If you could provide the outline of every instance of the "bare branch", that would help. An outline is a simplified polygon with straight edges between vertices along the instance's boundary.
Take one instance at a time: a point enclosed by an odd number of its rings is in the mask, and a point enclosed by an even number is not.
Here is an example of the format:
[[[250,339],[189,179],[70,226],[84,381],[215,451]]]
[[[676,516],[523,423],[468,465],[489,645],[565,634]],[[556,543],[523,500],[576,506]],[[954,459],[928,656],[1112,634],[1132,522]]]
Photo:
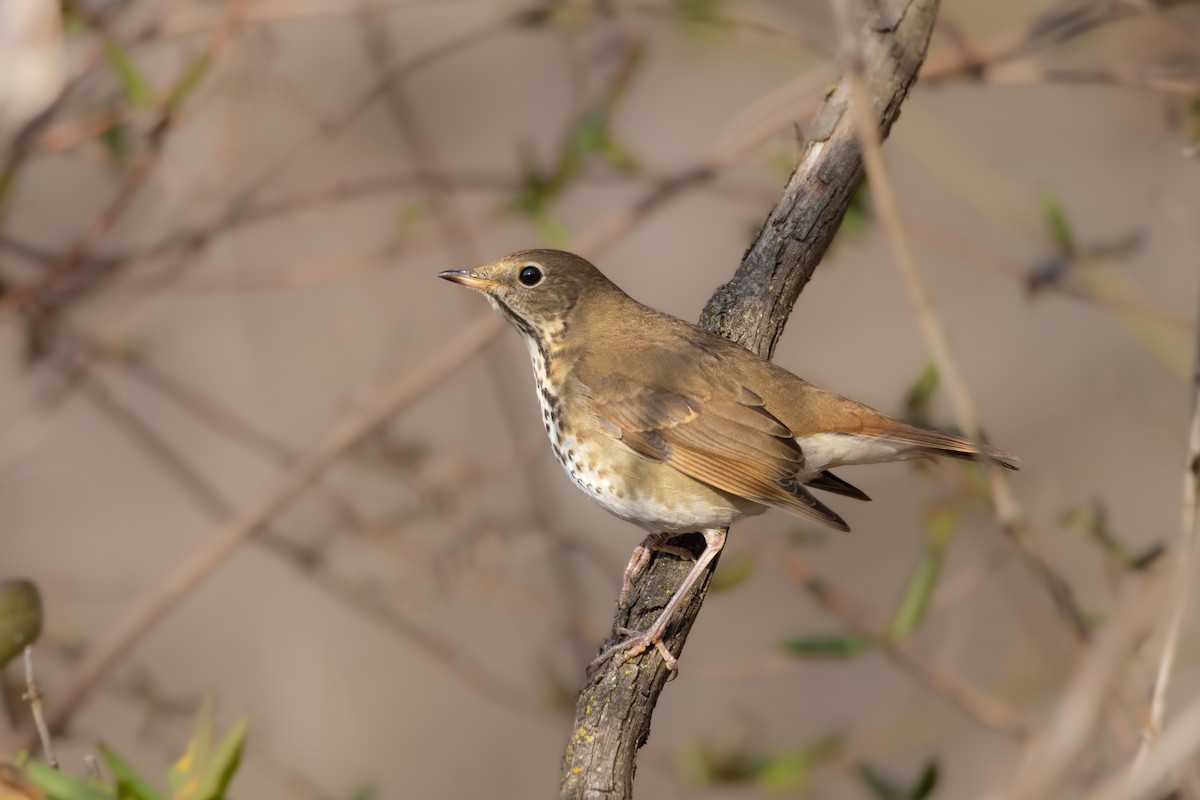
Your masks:
[[[1200,504],[1200,339],[1198,339],[1192,379],[1192,416],[1183,473],[1183,504],[1180,537],[1175,553],[1170,615],[1157,671],[1150,709],[1149,729],[1145,731],[1134,767],[1135,775],[1144,763],[1164,727],[1171,680],[1192,595],[1197,533],[1197,511]]]
[[[62,699],[49,716],[51,730],[60,730],[94,687],[147,632],[242,545],[260,531],[263,525],[308,489],[340,457],[382,423],[456,371],[498,332],[504,321],[490,313],[467,328],[419,366],[403,374],[377,391],[366,406],[334,422],[322,441],[279,478],[274,487],[260,499],[207,536],[204,544],[170,571],[159,585],[150,590],[107,635],[91,648],[70,677],[62,693]]]

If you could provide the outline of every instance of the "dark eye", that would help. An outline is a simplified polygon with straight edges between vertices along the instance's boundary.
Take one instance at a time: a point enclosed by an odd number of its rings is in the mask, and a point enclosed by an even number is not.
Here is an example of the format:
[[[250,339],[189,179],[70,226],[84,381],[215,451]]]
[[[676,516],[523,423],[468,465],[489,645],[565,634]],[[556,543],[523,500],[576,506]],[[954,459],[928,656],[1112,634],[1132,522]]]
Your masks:
[[[539,283],[542,279],[543,275],[540,269],[533,265],[528,265],[523,268],[519,274],[519,279],[522,284],[526,286],[531,287]]]

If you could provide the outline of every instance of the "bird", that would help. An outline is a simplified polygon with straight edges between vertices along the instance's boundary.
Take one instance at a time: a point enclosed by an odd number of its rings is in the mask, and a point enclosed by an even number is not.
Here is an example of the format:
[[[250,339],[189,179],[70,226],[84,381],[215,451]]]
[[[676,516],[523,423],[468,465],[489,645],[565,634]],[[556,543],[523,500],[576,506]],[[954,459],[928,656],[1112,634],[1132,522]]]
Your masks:
[[[869,496],[830,471],[836,467],[940,456],[989,460],[1015,470],[1019,461],[1013,454],[954,435],[911,426],[854,400],[820,388],[731,341],[634,300],[583,257],[556,249],[521,250],[473,270],[443,270],[438,277],[481,292],[492,307],[522,335],[531,359],[543,424],[556,458],[574,484],[611,514],[645,529],[647,536],[635,549],[623,576],[621,604],[655,551],[691,558],[689,550],[669,544],[672,537],[698,531],[706,546],[658,616],[645,631],[619,629],[625,638],[599,654],[593,668],[611,656],[618,665],[654,647],[673,672],[678,663],[663,642],[675,609],[724,546],[730,524],[773,507],[848,532],[848,524],[809,490],[813,489],[866,501]]]

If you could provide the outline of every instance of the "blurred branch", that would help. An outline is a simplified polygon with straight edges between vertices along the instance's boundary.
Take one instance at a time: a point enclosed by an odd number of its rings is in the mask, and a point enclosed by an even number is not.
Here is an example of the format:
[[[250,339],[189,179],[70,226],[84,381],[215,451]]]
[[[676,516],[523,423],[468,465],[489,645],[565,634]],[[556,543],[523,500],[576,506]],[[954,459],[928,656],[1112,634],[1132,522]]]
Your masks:
[[[203,510],[221,519],[233,512],[212,486],[171,447],[158,434],[114,397],[99,379],[91,376],[86,392],[140,448],[160,466]],[[202,422],[285,469],[296,461],[297,455],[203,396],[143,363],[122,362],[126,374],[163,396]],[[516,446],[483,459],[427,468],[414,490],[430,499],[424,505],[436,505],[443,493],[469,485],[472,489],[511,472],[513,467],[544,451],[540,434],[518,442]],[[314,486],[317,495],[348,528],[373,545],[394,553],[406,564],[419,563],[436,569],[437,556],[416,542],[404,541],[373,524],[338,492],[319,481]],[[549,597],[494,572],[469,565],[459,565],[477,585],[512,599],[517,605],[552,617],[584,635],[595,635],[598,627],[582,614],[566,608]],[[270,550],[301,567],[310,566],[314,555],[310,547],[302,555],[296,546],[276,535],[263,539]],[[353,606],[357,603],[338,581],[325,580],[322,585]],[[390,622],[391,611],[370,607],[370,615]],[[419,517],[419,510],[400,515],[411,525]]]
[[[199,548],[169,571],[161,583],[149,591],[113,628],[88,650],[67,681],[62,697],[49,716],[51,730],[60,730],[94,687],[145,634],[266,523],[309,488],[329,467],[382,423],[454,373],[494,336],[504,322],[490,313],[462,331],[424,362],[378,389],[363,408],[347,414],[332,425],[320,442],[278,479],[270,491],[213,532]]]
[[[1085,796],[1085,800],[1160,800],[1164,798],[1183,798],[1183,794],[1170,792],[1170,781],[1177,776],[1180,769],[1194,768],[1200,751],[1200,697],[1190,703],[1178,714],[1175,725],[1157,740],[1136,771],[1132,774],[1123,766],[1113,771],[1096,790]],[[1189,797],[1196,796],[1194,783]]]
[[[1027,748],[1024,761],[1009,789],[1003,796],[1009,800],[1037,800],[1064,796],[1064,784],[1078,773],[1077,764],[1100,727],[1097,722],[1117,694],[1115,690],[1122,679],[1124,666],[1148,633],[1160,608],[1168,581],[1162,580],[1160,575],[1129,592],[1120,604],[1115,618],[1096,638],[1070,680],[1054,713],[1040,734]]]
[[[897,664],[928,689],[956,707],[978,723],[1007,738],[1021,741],[1029,738],[1030,732],[1025,722],[1006,706],[965,683],[954,674],[926,663],[905,639],[894,637],[886,624],[875,622],[853,597],[826,578],[815,575],[805,562],[775,545],[767,545],[773,562],[781,564],[793,581],[811,595],[819,604],[876,645]]]
[[[802,155],[782,195],[730,283],[718,290],[702,314],[700,323],[769,358],[792,307],[834,237],[863,174],[860,151],[852,117],[846,112],[850,82],[846,75],[829,94],[811,129]],[[648,736],[652,713],[670,672],[656,652],[615,668],[611,660],[587,681],[580,694],[563,763],[560,798],[625,798],[631,796],[636,753]],[[869,81],[877,101],[874,111],[884,132],[889,129],[922,61],[937,12],[936,0],[881,4],[861,31]],[[618,609],[609,643],[619,640],[618,628],[645,628],[691,567],[681,559],[653,559],[634,586],[626,606]],[[678,616],[666,643],[672,653],[680,653],[704,599],[712,572],[711,568]]]
[[[939,30],[948,34],[954,43],[930,54],[921,72],[922,84],[933,85],[964,77],[984,82],[992,82],[996,70],[1019,58],[1050,47],[1060,45],[1110,24],[1136,16],[1150,15],[1160,17],[1168,14],[1173,7],[1183,5],[1183,0],[1066,0],[1017,30],[993,37],[984,42],[972,42],[962,30],[950,23],[944,23]],[[1173,13],[1165,20],[1178,26],[1194,27]],[[1042,71],[1040,80],[1046,82],[1056,80],[1054,75]],[[1070,73],[1063,73],[1057,77],[1067,77]]]
[[[418,187],[430,208],[453,263],[463,265],[482,263],[474,243],[473,231],[450,182],[438,179],[444,172],[434,139],[409,101],[402,80],[388,81],[384,100],[413,162],[422,165],[427,174]],[[546,489],[543,471],[526,469],[520,477],[535,520],[535,529],[553,541],[547,553],[548,571],[569,621],[583,617],[582,579],[561,531],[549,523],[556,516],[552,493]],[[517,439],[520,415],[504,380],[506,366],[497,360],[490,359],[485,362],[485,369],[499,402],[498,407],[511,439]],[[385,74],[394,48],[385,30],[364,18],[360,24],[368,56],[380,76]],[[578,627],[569,625],[564,628],[569,643],[578,655],[584,656],[588,644]]]
[[[237,0],[228,5],[221,24],[213,33],[203,52],[183,69],[159,104],[154,121],[150,126],[145,148],[126,171],[123,180],[110,200],[89,222],[67,247],[48,264],[39,278],[26,285],[18,287],[0,297],[0,321],[18,309],[30,309],[40,314],[51,310],[47,295],[70,279],[77,268],[125,214],[158,165],[165,141],[172,129],[181,105],[192,87],[192,83],[223,51],[235,32],[239,19],[250,0]],[[76,3],[76,10],[86,14],[84,7]]]
[[[33,645],[27,645],[24,650],[24,662],[26,687],[23,699],[29,703],[38,737],[42,745],[43,752],[46,762],[51,766],[57,768],[58,764],[50,732],[46,723],[42,701],[44,696],[41,688],[35,677],[33,663]]]
[[[871,106],[873,94],[865,79],[866,54],[858,49],[850,24],[851,14],[849,0],[837,0],[844,45],[853,61],[849,74],[851,87],[850,100],[863,150],[863,159],[880,218],[889,238],[897,266],[905,283],[917,322],[952,404],[960,427],[968,437],[981,442],[986,439],[978,412],[951,348],[948,335],[937,313],[912,251],[882,154],[881,135],[875,124]],[[1027,519],[1005,476],[994,465],[980,460],[990,483],[996,518],[1004,532],[1014,544],[1033,572],[1044,584],[1061,615],[1078,641],[1087,641],[1090,632],[1085,615],[1075,600],[1072,587],[1040,550],[1030,533]]]
[[[1200,505],[1200,338],[1197,338],[1192,380],[1192,416],[1186,450],[1183,474],[1183,501],[1180,537],[1172,557],[1174,561],[1168,623],[1157,670],[1151,702],[1149,726],[1145,729],[1134,767],[1134,775],[1141,768],[1164,728],[1171,681],[1177,658],[1185,620],[1190,609],[1195,572],[1197,528],[1197,512]]]
[[[1030,266],[1011,260],[948,228],[927,217],[905,211],[901,216],[903,222],[918,241],[993,272],[1028,285],[1030,280]],[[1039,291],[1044,290],[1112,312],[1134,315],[1175,328],[1191,331],[1196,327],[1194,321],[1183,316],[1132,297],[1085,292],[1059,280],[1039,284]]]
[[[381,67],[376,80],[371,86],[344,106],[327,124],[319,125],[310,134],[288,149],[265,168],[233,202],[229,209],[230,216],[237,216],[249,200],[274,179],[290,170],[315,147],[336,137],[362,116],[379,99],[385,96],[393,82],[398,82],[456,52],[467,46],[478,43],[514,25],[518,26],[535,22],[556,5],[556,0],[542,0],[481,19],[466,30],[457,33],[414,55],[406,55]]]

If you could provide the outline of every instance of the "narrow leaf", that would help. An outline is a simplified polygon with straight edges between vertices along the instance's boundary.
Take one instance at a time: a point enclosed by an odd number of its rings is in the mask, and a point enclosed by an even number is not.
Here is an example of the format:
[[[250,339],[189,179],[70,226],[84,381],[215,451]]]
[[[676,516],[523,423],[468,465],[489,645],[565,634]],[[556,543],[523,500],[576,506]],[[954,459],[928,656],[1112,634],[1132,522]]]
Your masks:
[[[855,192],[839,227],[838,237],[859,239],[866,233],[872,216],[870,197],[870,192],[865,179]]]
[[[35,583],[22,579],[0,581],[0,669],[38,638],[41,630],[43,613],[40,595]]]
[[[554,246],[563,246],[570,238],[570,231],[562,220],[544,209],[534,213],[533,220],[538,231],[545,243]]]
[[[747,553],[740,553],[722,562],[721,566],[710,582],[708,592],[713,593],[727,591],[740,585],[750,578],[753,574],[757,565],[753,556]]]
[[[249,723],[248,717],[243,717],[238,720],[213,751],[212,758],[206,769],[195,796],[197,800],[224,800],[226,791],[240,763]]]
[[[124,94],[133,105],[141,107],[149,107],[153,105],[155,100],[153,88],[141,72],[129,54],[127,50],[114,40],[110,39],[105,44],[105,53],[110,63],[120,80]]]
[[[173,109],[180,107],[208,72],[211,66],[211,56],[205,53],[193,60],[184,72],[176,81],[169,92],[167,102],[169,107]]]
[[[754,771],[754,779],[759,788],[768,792],[802,794],[808,789],[813,768],[837,754],[841,746],[841,739],[837,736],[826,736],[814,742],[806,744],[799,748],[787,750],[772,754],[765,758]]]
[[[115,162],[124,163],[132,151],[131,139],[128,126],[122,122],[117,122],[100,133],[98,139]]]
[[[1060,198],[1052,192],[1046,190],[1041,197],[1043,220],[1053,243],[1059,254],[1069,258],[1077,253],[1076,240]]]
[[[958,514],[952,506],[943,506],[933,510],[927,519],[926,544],[914,568],[893,618],[890,631],[893,638],[900,639],[910,635],[919,628],[925,619],[931,597],[939,576],[945,548],[958,523]]]
[[[26,776],[53,800],[113,800],[114,795],[80,779],[58,770],[40,761],[29,761],[24,767]]]
[[[939,769],[935,760],[927,762],[917,780],[910,786],[903,786],[897,781],[889,777],[877,768],[865,762],[858,765],[858,773],[873,795],[881,800],[926,800],[936,788],[939,778]]]
[[[936,366],[931,360],[923,368],[906,392],[904,401],[905,405],[905,419],[912,424],[923,427],[929,427],[931,418],[931,407],[933,399],[940,383],[940,377]]]
[[[199,711],[185,752],[168,771],[168,783],[171,799],[176,800],[193,800],[208,762],[212,736],[212,698],[206,698]]]
[[[808,658],[853,658],[865,652],[872,644],[869,640],[858,635],[849,634],[845,635],[837,635],[795,638],[786,640],[780,644],[785,651]]]
[[[101,743],[100,750],[109,768],[117,782],[117,800],[165,800],[164,796],[156,790],[109,746]]]

